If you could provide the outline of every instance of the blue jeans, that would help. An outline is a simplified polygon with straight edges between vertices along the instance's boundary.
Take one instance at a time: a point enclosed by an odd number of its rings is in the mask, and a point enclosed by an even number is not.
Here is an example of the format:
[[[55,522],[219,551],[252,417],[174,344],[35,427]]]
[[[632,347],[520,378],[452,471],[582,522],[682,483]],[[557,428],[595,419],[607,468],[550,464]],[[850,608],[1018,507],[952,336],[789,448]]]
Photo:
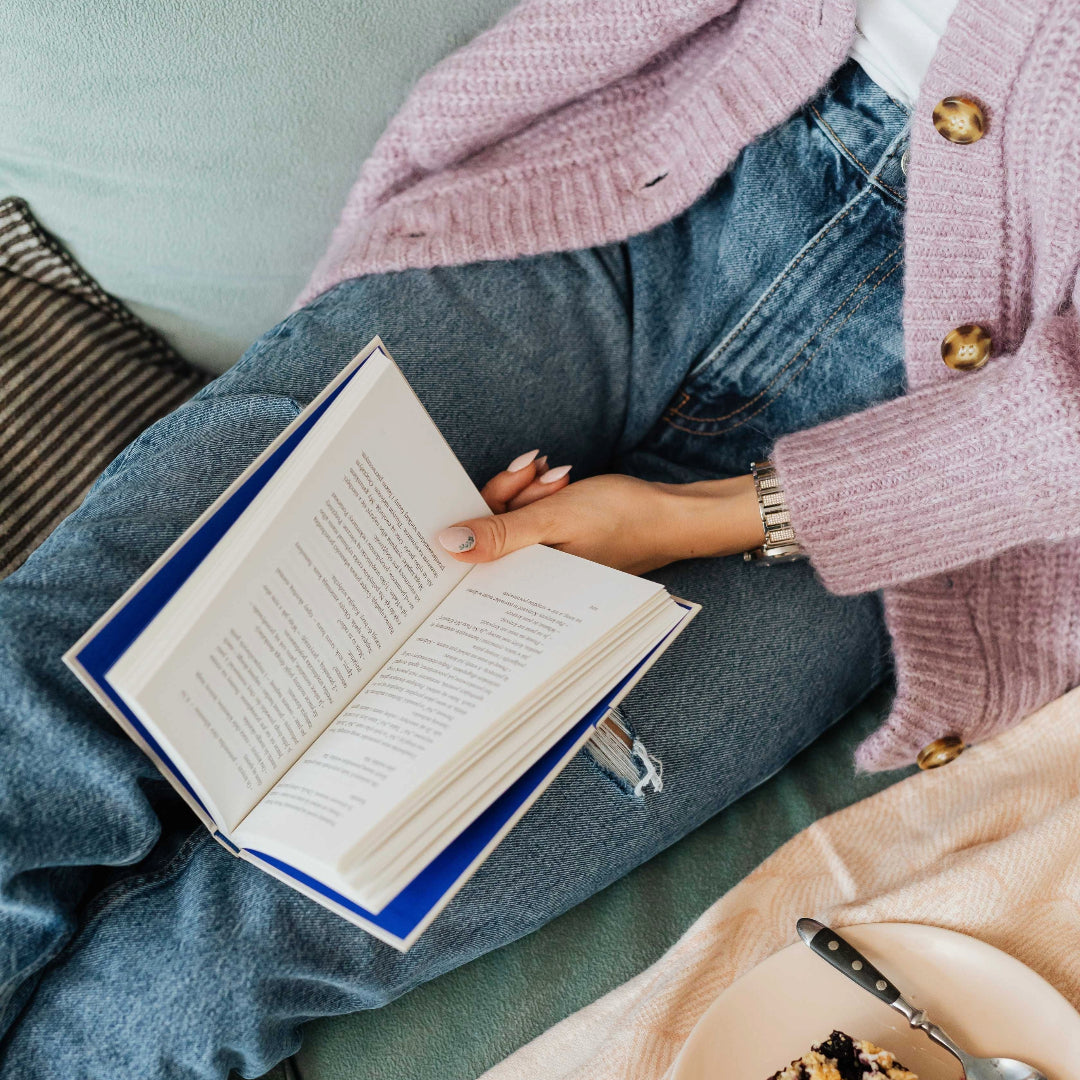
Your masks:
[[[421,982],[538,927],[670,844],[773,773],[870,691],[888,673],[889,648],[878,595],[840,598],[825,591],[807,563],[762,570],[735,558],[681,562],[657,573],[671,592],[701,601],[704,612],[626,703],[629,721],[664,769],[664,791],[641,798],[581,753],[407,955],[398,953],[224,851],[202,830],[145,758],[63,668],[59,656],[372,336],[379,332],[473,478],[480,482],[534,445],[579,476],[612,469],[670,482],[741,473],[780,436],[894,396],[903,389],[900,323],[905,112],[850,64],[816,102],[750,147],[689,211],[647,235],[601,249],[348,280],[256,342],[237,366],[129,446],[101,477],[83,504],[0,590],[0,1075],[11,1080],[113,1078],[257,1076],[296,1048],[304,1019],[379,1006]]]

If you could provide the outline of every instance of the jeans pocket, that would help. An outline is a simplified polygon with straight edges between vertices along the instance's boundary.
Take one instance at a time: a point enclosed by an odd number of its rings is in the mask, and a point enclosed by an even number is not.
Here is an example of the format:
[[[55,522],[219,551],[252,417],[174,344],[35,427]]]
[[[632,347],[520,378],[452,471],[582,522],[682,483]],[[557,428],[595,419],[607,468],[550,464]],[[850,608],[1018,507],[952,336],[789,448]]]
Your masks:
[[[899,395],[904,389],[902,310],[903,248],[900,215],[873,190],[864,188],[805,245],[735,325],[688,375],[649,436],[648,447],[659,456],[709,475],[745,472],[749,461],[767,454],[778,437],[862,410]]]
[[[900,236],[866,221],[879,216],[875,195],[864,190],[804,247],[734,328],[690,373],[663,417],[668,424],[694,434],[717,436],[751,423],[763,424],[766,410],[775,436],[849,412],[860,406],[859,387],[876,396],[893,394],[902,359],[901,311],[903,248]],[[789,403],[784,398],[798,384],[801,401]]]

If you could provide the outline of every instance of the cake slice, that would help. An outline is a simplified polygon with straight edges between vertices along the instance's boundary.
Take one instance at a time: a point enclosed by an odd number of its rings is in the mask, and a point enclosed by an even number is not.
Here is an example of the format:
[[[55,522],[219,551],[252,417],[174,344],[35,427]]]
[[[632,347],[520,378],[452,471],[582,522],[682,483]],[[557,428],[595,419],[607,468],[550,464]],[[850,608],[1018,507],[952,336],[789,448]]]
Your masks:
[[[917,1076],[900,1065],[889,1051],[883,1050],[864,1040],[855,1040],[842,1032],[834,1030],[829,1038],[772,1076],[769,1080],[871,1080],[881,1077],[891,1080],[918,1080]]]

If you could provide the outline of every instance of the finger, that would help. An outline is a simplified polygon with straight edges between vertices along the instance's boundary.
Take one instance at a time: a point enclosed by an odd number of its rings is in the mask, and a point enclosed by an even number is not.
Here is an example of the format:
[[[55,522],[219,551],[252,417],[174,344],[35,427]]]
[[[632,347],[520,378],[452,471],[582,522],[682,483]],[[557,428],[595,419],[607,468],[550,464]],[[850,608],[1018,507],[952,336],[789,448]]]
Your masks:
[[[507,509],[514,510],[540,500],[566,487],[570,482],[569,473],[572,466],[560,466],[553,469],[547,470],[507,503]]]
[[[438,536],[438,543],[458,561],[469,563],[489,562],[520,548],[536,543],[555,542],[558,514],[550,509],[547,499],[507,513],[463,521],[442,531]]]
[[[480,492],[492,511],[496,513],[503,513],[507,508],[507,504],[530,484],[536,478],[535,460],[539,451],[534,450],[516,457],[505,470],[499,473],[488,482]]]

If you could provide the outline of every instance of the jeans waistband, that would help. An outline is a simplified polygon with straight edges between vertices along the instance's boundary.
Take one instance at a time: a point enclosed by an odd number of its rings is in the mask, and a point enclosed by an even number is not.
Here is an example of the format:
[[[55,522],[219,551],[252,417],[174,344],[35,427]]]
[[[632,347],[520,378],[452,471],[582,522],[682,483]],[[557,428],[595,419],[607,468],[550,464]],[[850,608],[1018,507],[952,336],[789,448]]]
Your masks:
[[[841,153],[855,165],[881,193],[901,203],[905,200],[908,133],[911,115],[909,110],[886,93],[853,61],[849,61],[836,74],[818,98],[808,106],[808,114]]]

